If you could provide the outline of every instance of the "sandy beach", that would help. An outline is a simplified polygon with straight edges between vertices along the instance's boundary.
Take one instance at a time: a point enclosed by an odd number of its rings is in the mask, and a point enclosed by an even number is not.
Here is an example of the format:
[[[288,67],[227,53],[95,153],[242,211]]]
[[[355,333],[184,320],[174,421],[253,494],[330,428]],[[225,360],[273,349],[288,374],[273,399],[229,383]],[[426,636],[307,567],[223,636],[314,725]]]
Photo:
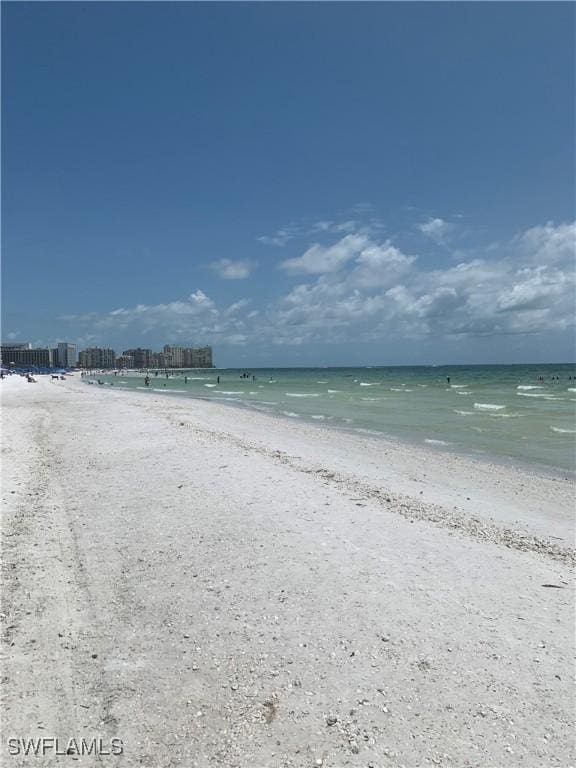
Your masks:
[[[2,765],[93,765],[201,768],[364,767],[538,768],[575,765],[573,722],[574,589],[574,481],[560,475],[484,462],[368,436],[340,433],[209,402],[87,385],[77,375],[60,382],[41,377],[35,385],[15,376],[1,383],[2,423],[3,576],[1,618],[4,640]],[[41,737],[121,739],[124,754],[98,757],[9,755],[7,739]]]

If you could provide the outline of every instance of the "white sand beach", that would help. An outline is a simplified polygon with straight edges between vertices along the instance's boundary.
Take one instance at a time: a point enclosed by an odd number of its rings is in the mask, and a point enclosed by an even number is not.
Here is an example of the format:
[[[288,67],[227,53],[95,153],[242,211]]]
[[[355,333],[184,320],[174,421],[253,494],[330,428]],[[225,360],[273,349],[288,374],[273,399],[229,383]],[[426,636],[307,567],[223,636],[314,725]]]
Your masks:
[[[573,722],[574,595],[571,568],[574,562],[574,481],[559,475],[489,463],[367,436],[341,433],[214,403],[86,385],[75,375],[65,381],[10,379],[1,382],[2,426],[3,573],[1,618],[4,640],[3,683],[3,737],[121,738],[124,754],[105,758],[9,756],[3,743],[3,765],[102,765],[198,768],[363,767],[538,768],[575,765]]]

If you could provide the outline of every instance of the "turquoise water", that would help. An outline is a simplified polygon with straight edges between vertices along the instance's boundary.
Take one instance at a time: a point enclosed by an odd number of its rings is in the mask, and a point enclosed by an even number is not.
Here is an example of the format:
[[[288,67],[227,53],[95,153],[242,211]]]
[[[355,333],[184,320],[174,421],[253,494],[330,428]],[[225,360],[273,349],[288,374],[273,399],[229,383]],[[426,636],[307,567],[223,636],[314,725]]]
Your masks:
[[[122,373],[90,377],[125,390],[136,389],[153,393],[185,395],[238,405],[290,419],[379,436],[400,438],[450,451],[478,456],[507,458],[571,471],[575,471],[576,403],[576,365],[514,365],[507,366],[397,367],[278,369],[253,369],[256,380],[241,378],[242,370],[230,369],[185,371],[151,374],[149,387],[144,387],[144,373]]]

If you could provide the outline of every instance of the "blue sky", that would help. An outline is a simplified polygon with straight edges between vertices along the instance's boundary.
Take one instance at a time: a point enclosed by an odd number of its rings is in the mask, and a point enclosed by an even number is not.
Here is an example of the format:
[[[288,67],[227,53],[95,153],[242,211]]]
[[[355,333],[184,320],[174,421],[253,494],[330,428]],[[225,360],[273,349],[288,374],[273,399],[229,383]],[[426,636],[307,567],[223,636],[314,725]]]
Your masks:
[[[574,4],[562,3],[54,3],[3,3],[3,339],[50,343],[60,340],[115,347],[212,343],[219,365],[370,364],[566,361],[574,358]]]

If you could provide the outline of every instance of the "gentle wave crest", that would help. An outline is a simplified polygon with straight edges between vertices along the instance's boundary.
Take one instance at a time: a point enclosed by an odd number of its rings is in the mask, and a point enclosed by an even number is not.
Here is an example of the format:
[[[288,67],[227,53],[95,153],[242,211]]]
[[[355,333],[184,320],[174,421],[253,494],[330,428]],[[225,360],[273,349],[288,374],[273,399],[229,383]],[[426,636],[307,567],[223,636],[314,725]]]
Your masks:
[[[299,393],[285,393],[286,396],[290,397],[303,398],[314,397],[318,397],[321,395],[318,393],[305,393],[307,394]]]
[[[507,407],[504,405],[488,403],[474,403],[474,408],[478,410],[487,411],[498,411],[503,410]]]

